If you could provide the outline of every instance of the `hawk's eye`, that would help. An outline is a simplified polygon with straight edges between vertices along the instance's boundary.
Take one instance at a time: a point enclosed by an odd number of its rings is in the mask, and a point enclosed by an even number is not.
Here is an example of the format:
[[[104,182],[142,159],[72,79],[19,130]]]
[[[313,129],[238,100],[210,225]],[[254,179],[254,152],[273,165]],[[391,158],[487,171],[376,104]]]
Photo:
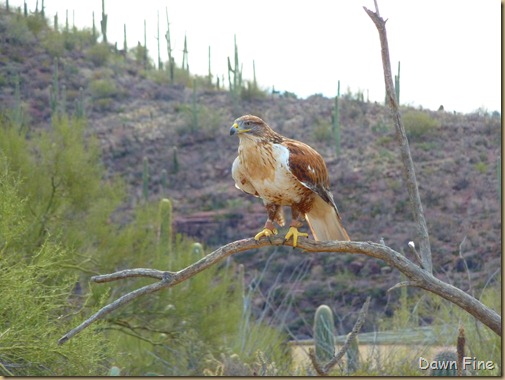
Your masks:
[[[251,124],[249,123],[251,122],[247,121],[246,120],[245,125],[249,126]]]

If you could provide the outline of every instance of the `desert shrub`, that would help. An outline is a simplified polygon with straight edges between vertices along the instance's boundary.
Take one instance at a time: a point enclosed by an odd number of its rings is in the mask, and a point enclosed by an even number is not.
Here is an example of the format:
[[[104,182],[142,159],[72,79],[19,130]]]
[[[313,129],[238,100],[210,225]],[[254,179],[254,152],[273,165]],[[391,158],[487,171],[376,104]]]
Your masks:
[[[17,15],[14,17],[1,18],[0,28],[2,29],[2,33],[10,44],[23,45],[28,44],[34,41],[35,39],[33,34],[30,30],[26,22],[25,18],[19,15]]]
[[[33,223],[28,206],[33,200],[23,194],[22,186],[24,179],[16,172],[11,170],[8,157],[0,150],[0,242],[0,291],[2,295],[0,299],[0,324],[2,328],[0,352],[0,374],[6,376],[59,376],[100,375],[105,373],[105,363],[107,355],[111,353],[111,348],[101,335],[96,334],[91,330],[83,334],[78,344],[59,346],[56,341],[70,329],[83,321],[83,315],[78,310],[81,302],[73,290],[79,274],[73,269],[76,252],[63,246],[53,238],[46,238],[36,249],[29,243]]]
[[[95,79],[90,82],[89,87],[91,93],[94,99],[112,98],[118,95],[119,93],[115,83],[112,79],[104,78],[102,79]]]
[[[65,43],[63,35],[61,33],[53,31],[49,31],[41,40],[41,44],[46,51],[53,57],[61,57],[65,49]]]
[[[33,34],[36,38],[38,36],[41,31],[45,28],[47,28],[47,23],[46,19],[39,14],[35,14],[33,15],[29,15],[26,19],[26,24],[29,29]]]
[[[410,110],[405,112],[402,116],[403,123],[407,134],[408,138],[414,140],[421,140],[433,134],[440,125],[438,121],[430,116],[427,112],[416,110]]]
[[[98,67],[103,66],[106,64],[110,56],[110,47],[106,44],[96,44],[92,46],[87,50],[87,56],[94,64],[94,65]]]
[[[246,81],[246,85],[242,87],[240,94],[241,99],[244,100],[249,101],[255,99],[265,99],[267,96],[267,92],[259,88],[254,82]]]
[[[329,121],[318,119],[315,124],[314,127],[313,131],[314,137],[315,140],[321,142],[333,141],[332,127]]]

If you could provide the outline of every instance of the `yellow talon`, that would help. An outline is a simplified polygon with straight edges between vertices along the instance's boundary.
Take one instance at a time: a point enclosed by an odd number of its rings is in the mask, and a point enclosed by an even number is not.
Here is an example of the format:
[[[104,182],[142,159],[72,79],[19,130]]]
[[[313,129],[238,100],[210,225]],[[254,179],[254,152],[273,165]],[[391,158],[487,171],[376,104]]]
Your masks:
[[[262,237],[269,237],[277,234],[279,232],[275,228],[272,230],[265,227],[262,231],[255,235],[254,239],[257,240],[258,240]]]
[[[285,241],[289,240],[292,236],[293,238],[293,248],[297,246],[298,237],[308,237],[308,233],[299,232],[297,228],[292,226],[291,226],[288,231],[288,232],[285,237]]]

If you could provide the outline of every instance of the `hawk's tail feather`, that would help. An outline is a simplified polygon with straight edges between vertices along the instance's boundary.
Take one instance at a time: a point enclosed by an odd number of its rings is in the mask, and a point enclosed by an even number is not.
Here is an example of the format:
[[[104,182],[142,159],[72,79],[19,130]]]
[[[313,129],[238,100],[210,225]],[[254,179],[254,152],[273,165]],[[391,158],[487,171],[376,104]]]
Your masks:
[[[336,240],[345,241],[350,241],[349,236],[343,226],[335,208],[316,195],[314,205],[309,212],[305,216],[314,237],[316,241]]]

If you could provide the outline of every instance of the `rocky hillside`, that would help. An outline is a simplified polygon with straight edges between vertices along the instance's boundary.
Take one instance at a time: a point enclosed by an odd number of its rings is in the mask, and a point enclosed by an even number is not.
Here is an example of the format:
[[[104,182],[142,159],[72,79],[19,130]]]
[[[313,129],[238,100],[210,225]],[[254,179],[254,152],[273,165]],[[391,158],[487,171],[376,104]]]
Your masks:
[[[204,243],[208,250],[234,240],[252,236],[263,226],[266,216],[261,201],[236,190],[229,170],[237,152],[237,138],[228,134],[234,118],[247,113],[258,115],[279,133],[308,143],[322,154],[329,169],[332,189],[346,228],[353,240],[378,241],[382,238],[394,249],[406,252],[407,242],[416,239],[392,123],[387,109],[382,104],[366,103],[349,94],[340,100],[341,154],[336,155],[330,127],[334,100],[315,95],[300,100],[291,94],[247,93],[235,107],[228,91],[206,84],[204,78],[191,79],[180,76],[176,84],[170,83],[167,72],[144,68],[131,51],[126,57],[112,48],[93,43],[89,30],[58,33],[18,15],[6,15],[3,9],[0,15],[0,102],[3,111],[15,108],[20,100],[33,128],[49,128],[55,84],[58,89],[58,106],[71,113],[84,111],[89,121],[89,131],[100,139],[103,151],[103,161],[110,175],[120,175],[128,185],[128,208],[141,201],[144,159],[149,163],[149,199],[156,200],[163,196],[173,199],[176,230]],[[435,270],[442,279],[468,290],[468,281],[460,251],[470,270],[473,288],[482,286],[501,263],[501,236],[500,191],[497,170],[501,149],[501,121],[499,115],[421,111],[403,107],[403,113],[411,118],[409,132],[412,152],[429,229]],[[378,260],[356,255],[306,255],[296,250],[277,248],[239,254],[233,259],[246,265],[249,281],[259,282],[261,291],[254,296],[257,311],[267,310],[274,323],[279,323],[278,314],[299,337],[310,335],[311,315],[319,304],[328,303],[337,312],[342,334],[354,323],[354,314],[368,293],[373,295],[376,312],[390,315],[398,294],[386,295],[386,290],[400,280],[399,274]],[[196,83],[195,92],[189,85]]]

